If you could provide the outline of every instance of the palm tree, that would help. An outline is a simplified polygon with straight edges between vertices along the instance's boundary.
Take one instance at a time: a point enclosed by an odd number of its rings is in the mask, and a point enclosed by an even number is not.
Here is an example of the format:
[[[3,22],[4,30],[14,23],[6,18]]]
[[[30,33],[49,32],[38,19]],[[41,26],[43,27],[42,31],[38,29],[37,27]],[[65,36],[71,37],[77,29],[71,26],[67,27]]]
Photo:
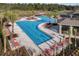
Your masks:
[[[11,35],[11,40],[14,33],[14,23],[17,17],[17,14],[16,16],[15,11],[7,11],[7,13],[5,13],[6,19],[7,17],[10,22],[11,20],[12,26],[12,32],[10,33]]]
[[[0,16],[0,32],[2,32],[2,18]]]
[[[3,24],[2,34],[3,32],[4,44],[4,53],[6,53],[6,41],[5,30],[5,26]]]
[[[10,38],[11,40],[14,33],[14,22],[16,19],[16,15],[11,11],[12,12],[8,11],[4,13],[4,17],[8,19],[7,20],[12,22],[12,32],[10,32]],[[2,30],[4,41],[4,54],[6,51],[6,37],[4,31],[5,33],[4,29]],[[2,26],[3,28],[5,27],[3,26]]]
[[[12,12],[11,11],[10,20],[12,23],[12,34],[14,34],[14,23],[17,17],[15,13],[15,12],[16,11]]]
[[[3,22],[3,18],[2,17],[4,16],[1,16],[0,19],[0,24],[1,22],[0,26],[0,30],[2,33],[2,34],[4,41],[4,53],[6,53],[6,41],[5,30],[4,28],[5,26]]]

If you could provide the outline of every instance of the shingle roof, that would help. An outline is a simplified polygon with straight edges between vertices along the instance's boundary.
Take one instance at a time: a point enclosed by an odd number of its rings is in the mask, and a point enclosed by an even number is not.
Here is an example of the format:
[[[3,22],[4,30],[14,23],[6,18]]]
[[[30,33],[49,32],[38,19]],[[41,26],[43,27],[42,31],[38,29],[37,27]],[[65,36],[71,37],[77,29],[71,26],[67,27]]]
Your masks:
[[[79,28],[79,19],[74,19],[66,18],[66,19],[60,22],[59,25],[63,25],[74,26],[78,26]]]

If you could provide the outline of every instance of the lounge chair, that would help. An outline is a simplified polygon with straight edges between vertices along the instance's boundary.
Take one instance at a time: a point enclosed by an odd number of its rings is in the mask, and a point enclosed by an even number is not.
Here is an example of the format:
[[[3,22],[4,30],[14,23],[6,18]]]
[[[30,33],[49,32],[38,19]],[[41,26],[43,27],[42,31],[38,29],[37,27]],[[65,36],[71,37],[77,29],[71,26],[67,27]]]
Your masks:
[[[28,47],[28,53],[33,56],[36,54],[36,50],[35,49],[30,47],[29,49]]]
[[[13,44],[15,47],[19,46],[19,44],[16,40],[16,39],[13,38],[12,40]]]
[[[56,55],[57,54],[58,46],[59,45],[55,44],[50,47],[52,48],[54,52],[53,51],[53,55]]]
[[[46,48],[44,52],[45,54],[46,55],[51,56],[53,52],[53,50],[49,48],[48,49]]]
[[[65,42],[68,43],[69,43],[69,38],[65,38]]]
[[[27,49],[29,55],[32,56],[33,54],[33,52],[29,49]]]
[[[15,35],[14,33],[12,37],[15,38],[19,36],[15,33]]]

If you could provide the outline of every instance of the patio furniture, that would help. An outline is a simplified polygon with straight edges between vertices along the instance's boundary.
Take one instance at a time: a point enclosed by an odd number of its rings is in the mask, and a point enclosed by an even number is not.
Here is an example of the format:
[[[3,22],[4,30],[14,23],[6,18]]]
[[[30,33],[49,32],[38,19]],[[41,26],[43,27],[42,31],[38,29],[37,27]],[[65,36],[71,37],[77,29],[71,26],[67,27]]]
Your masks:
[[[19,46],[19,44],[16,40],[16,39],[13,38],[11,41],[14,46],[15,47]]]
[[[50,56],[51,56],[53,52],[52,53],[53,50],[49,48],[47,49],[46,47],[45,52],[45,53],[49,55]]]
[[[15,33],[15,35],[14,33],[12,37],[15,38],[19,36]]]
[[[29,47],[28,49],[28,53],[33,56],[34,56],[36,52],[34,48]]]

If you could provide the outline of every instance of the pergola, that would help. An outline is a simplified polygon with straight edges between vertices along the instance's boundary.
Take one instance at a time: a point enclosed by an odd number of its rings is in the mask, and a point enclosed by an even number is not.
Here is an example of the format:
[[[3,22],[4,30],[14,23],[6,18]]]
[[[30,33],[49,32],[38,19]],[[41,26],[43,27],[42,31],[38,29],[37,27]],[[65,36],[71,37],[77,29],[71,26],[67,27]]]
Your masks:
[[[62,26],[64,25],[65,26],[69,26],[70,28],[70,34],[72,37],[73,33],[73,26],[78,27],[79,27],[79,19],[77,18],[67,18],[65,19],[59,23],[58,22],[59,26],[59,33],[62,34]]]

